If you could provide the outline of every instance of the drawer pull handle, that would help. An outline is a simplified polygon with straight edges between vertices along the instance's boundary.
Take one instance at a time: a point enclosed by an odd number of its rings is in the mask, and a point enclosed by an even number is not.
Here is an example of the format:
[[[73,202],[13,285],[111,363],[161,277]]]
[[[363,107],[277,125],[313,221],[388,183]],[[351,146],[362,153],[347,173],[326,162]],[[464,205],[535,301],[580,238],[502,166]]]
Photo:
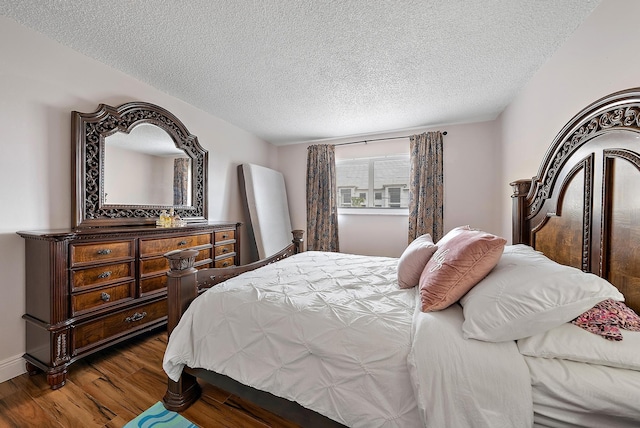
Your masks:
[[[97,254],[102,255],[108,255],[113,251],[110,249],[101,249],[97,251]]]
[[[226,261],[223,263],[223,267],[225,267],[229,266],[230,263],[227,261]]]
[[[222,239],[225,239],[229,237],[229,235],[227,234],[223,234],[222,237]]]
[[[109,301],[111,297],[110,294],[106,293],[107,292],[102,292],[101,295],[101,300],[105,302],[107,302]]]
[[[127,323],[139,321],[143,319],[147,314],[146,312],[139,313],[137,312],[132,315],[132,316],[125,318],[125,322],[129,322]]]
[[[185,240],[178,242],[178,246],[182,246],[187,244],[187,241],[183,241]]]
[[[98,278],[102,279],[110,277],[112,273],[111,271],[106,271],[98,275]]]
[[[229,252],[229,248],[226,247],[222,249],[222,253],[226,253]]]

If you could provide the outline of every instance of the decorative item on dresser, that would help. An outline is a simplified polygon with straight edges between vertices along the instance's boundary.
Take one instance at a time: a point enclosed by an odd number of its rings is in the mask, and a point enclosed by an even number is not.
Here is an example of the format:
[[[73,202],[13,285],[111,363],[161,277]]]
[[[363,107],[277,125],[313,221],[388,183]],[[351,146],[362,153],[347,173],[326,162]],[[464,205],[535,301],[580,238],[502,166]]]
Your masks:
[[[25,239],[26,273],[26,349],[27,370],[31,373],[45,371],[49,385],[54,389],[64,386],[69,365],[87,355],[167,323],[167,274],[170,265],[163,254],[176,249],[190,249],[196,252],[194,264],[197,269],[240,265],[239,223],[231,221],[207,221],[207,153],[176,117],[161,107],[143,102],[131,102],[115,108],[102,104],[95,113],[72,112],[72,135],[75,165],[73,216],[75,225],[72,229],[25,231],[17,232]],[[174,215],[169,222],[157,222],[168,210]],[[131,161],[135,166],[123,174],[122,165]]]

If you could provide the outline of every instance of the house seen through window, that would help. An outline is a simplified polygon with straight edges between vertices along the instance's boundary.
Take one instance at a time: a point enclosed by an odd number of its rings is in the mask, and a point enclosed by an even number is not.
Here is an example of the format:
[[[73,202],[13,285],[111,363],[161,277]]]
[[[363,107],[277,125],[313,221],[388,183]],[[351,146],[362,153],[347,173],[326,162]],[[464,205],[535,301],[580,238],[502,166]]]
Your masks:
[[[402,155],[368,158],[336,160],[337,195],[340,207],[359,208],[407,208],[409,203],[409,174],[410,170],[409,155]]]

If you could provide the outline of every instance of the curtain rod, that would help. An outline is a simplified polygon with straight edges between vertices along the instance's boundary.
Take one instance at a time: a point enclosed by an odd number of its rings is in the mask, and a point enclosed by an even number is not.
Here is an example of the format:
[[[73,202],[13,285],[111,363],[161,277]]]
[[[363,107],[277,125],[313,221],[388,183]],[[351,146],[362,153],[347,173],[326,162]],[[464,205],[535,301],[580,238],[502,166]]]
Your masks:
[[[339,146],[344,145],[355,144],[372,142],[377,141],[390,140],[408,138],[412,136],[413,135],[409,135],[405,136],[391,137],[384,138],[370,139],[358,141],[334,144],[334,146]],[[443,131],[441,135],[447,135],[447,131]]]

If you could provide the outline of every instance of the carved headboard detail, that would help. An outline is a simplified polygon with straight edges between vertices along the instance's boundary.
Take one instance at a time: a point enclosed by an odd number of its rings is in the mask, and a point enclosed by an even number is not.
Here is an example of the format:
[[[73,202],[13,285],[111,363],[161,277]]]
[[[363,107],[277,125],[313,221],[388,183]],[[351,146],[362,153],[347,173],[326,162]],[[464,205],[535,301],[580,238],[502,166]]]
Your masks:
[[[638,311],[640,306],[640,87],[610,94],[588,106],[567,123],[553,141],[534,179],[513,181],[513,243],[524,243],[532,246],[554,260],[601,276],[617,286],[626,297],[628,305]]]

